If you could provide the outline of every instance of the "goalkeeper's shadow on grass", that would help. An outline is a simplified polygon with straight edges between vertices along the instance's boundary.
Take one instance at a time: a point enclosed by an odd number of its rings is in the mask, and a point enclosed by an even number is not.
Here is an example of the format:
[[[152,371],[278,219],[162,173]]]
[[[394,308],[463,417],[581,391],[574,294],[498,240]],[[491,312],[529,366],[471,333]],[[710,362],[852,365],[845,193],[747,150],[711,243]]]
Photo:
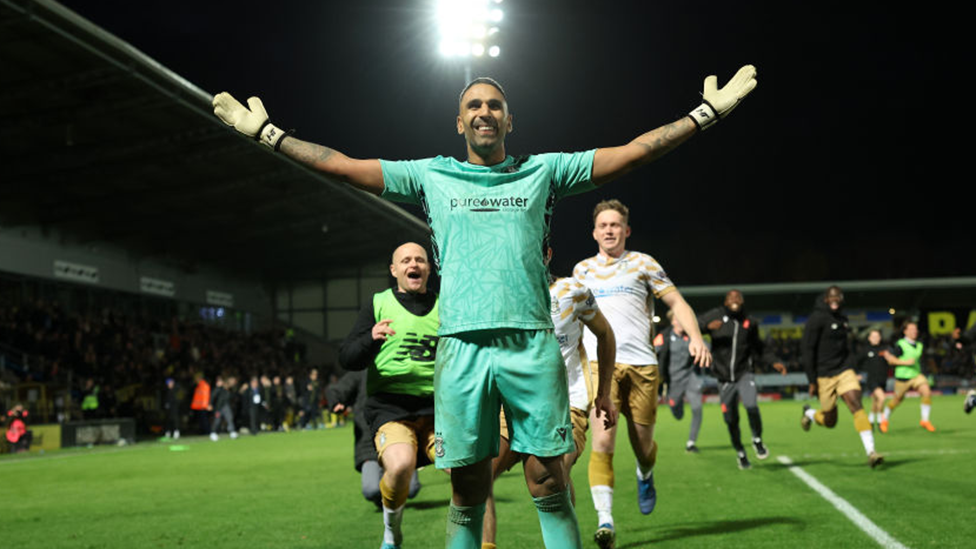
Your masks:
[[[650,544],[666,541],[714,535],[720,535],[773,526],[791,526],[795,529],[801,530],[806,528],[806,521],[793,517],[768,517],[762,518],[722,521],[687,523],[668,527],[656,535],[651,530],[662,530],[658,527],[650,526],[641,529],[642,533],[633,536],[643,538],[629,543],[616,545],[617,549],[633,549],[646,547]]]

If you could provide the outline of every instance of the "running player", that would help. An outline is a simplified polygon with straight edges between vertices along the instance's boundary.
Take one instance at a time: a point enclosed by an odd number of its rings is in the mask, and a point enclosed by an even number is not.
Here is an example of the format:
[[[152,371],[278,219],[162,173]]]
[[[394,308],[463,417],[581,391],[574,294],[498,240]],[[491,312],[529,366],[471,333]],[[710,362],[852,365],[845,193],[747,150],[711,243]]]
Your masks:
[[[882,344],[882,335],[879,329],[871,329],[868,335],[868,347],[859,354],[856,361],[859,368],[867,371],[866,389],[871,396],[872,404],[869,420],[873,428],[880,423],[884,407],[889,366],[885,357],[888,348]]]
[[[903,326],[901,332],[903,337],[896,342],[887,357],[888,362],[895,367],[894,374],[895,380],[894,395],[885,408],[880,426],[882,433],[888,433],[891,413],[902,401],[906,393],[910,390],[917,390],[921,397],[921,415],[919,426],[933,433],[936,429],[930,420],[931,406],[931,390],[927,379],[921,372],[921,359],[923,352],[923,345],[918,339],[919,334],[918,325],[915,321],[907,321]]]
[[[702,420],[702,382],[699,372],[689,351],[690,339],[683,327],[675,317],[673,311],[669,311],[667,317],[672,325],[654,338],[654,343],[660,366],[663,382],[667,389],[666,397],[674,417],[680,421],[684,416],[684,400],[687,399],[692,411],[692,416],[689,434],[686,444],[686,453],[700,453],[696,444]]]
[[[437,467],[451,469],[453,496],[448,512],[447,547],[479,548],[485,503],[492,481],[491,457],[498,453],[498,411],[504,401],[512,430],[512,450],[530,455],[525,462],[528,485],[537,507],[546,547],[580,547],[579,532],[561,456],[573,449],[573,441],[565,437],[571,430],[565,368],[554,336],[547,295],[548,277],[542,251],[556,200],[593,189],[660,157],[730,113],[756,85],[754,66],[745,66],[720,90],[714,75],[705,79],[704,103],[688,116],[639,136],[625,145],[570,154],[556,153],[516,157],[507,156],[504,142],[514,123],[503,88],[492,79],[478,78],[466,86],[460,97],[456,127],[467,143],[467,162],[445,157],[399,162],[354,159],[332,149],[296,139],[268,122],[268,116],[259,98],[249,98],[247,108],[225,92],[214,97],[215,114],[238,131],[325,175],[388,199],[422,205],[427,214],[442,283],[440,339],[436,365]],[[525,364],[535,365],[530,376],[523,375]],[[552,389],[540,399],[539,387]]]
[[[719,383],[721,408],[733,447],[736,452],[737,467],[750,470],[751,466],[741,440],[738,405],[740,400],[746,411],[752,435],[752,444],[757,458],[761,460],[768,458],[769,452],[762,439],[762,422],[759,409],[754,375],[752,371],[753,363],[761,360],[772,365],[781,374],[786,375],[786,367],[766,349],[759,335],[759,323],[746,314],[744,296],[739,290],[730,290],[726,295],[722,306],[706,312],[698,320],[702,331],[711,335],[714,364],[711,372]]]
[[[631,233],[628,208],[617,199],[598,203],[593,212],[593,237],[598,245],[598,254],[576,264],[573,277],[590,289],[614,331],[617,345],[615,369],[611,383],[610,394],[616,408],[628,418],[628,436],[635,455],[639,508],[643,514],[650,514],[657,503],[653,472],[658,451],[654,436],[660,375],[652,341],[652,320],[654,316],[654,297],[661,299],[688,330],[689,350],[696,364],[706,367],[711,364],[711,356],[698,329],[694,312],[655,259],[647,254],[626,250],[626,241]],[[598,526],[595,538],[601,547],[613,547],[615,536],[612,508],[614,481],[613,459],[617,427],[606,428],[593,418],[593,440],[588,472],[591,494],[598,517]],[[584,345],[589,356],[596,355],[596,340],[593,334],[585,333]]]
[[[802,355],[806,372],[810,385],[810,395],[819,395],[820,410],[815,410],[804,404],[801,426],[807,432],[813,423],[832,429],[837,424],[838,414],[836,406],[838,397],[844,402],[854,417],[854,426],[859,434],[871,467],[875,467],[883,462],[883,457],[875,451],[873,435],[870,422],[861,404],[861,387],[857,376],[853,369],[849,350],[850,342],[850,329],[847,317],[842,311],[844,297],[840,287],[830,285],[805,324],[802,342]]]
[[[425,249],[416,243],[405,243],[393,252],[390,270],[396,281],[396,288],[375,294],[369,306],[363,308],[349,335],[340,347],[340,360],[346,370],[366,370],[366,398],[364,413],[383,473],[379,483],[384,521],[383,549],[399,548],[402,541],[401,523],[405,505],[417,467],[434,462],[434,368],[439,320],[437,296],[426,288],[430,267]]]
[[[964,332],[960,328],[956,328],[953,333],[953,344],[957,350],[962,351],[968,346],[972,345],[976,340],[976,323]],[[976,407],[976,389],[971,389],[967,394],[964,403],[964,409],[965,413],[970,414]],[[968,360],[968,364],[972,365],[972,360]]]
[[[616,412],[609,398],[610,379],[613,372],[616,346],[612,329],[600,311],[591,292],[572,278],[560,278],[550,284],[551,313],[554,329],[566,367],[575,450],[562,456],[568,477],[572,467],[585,448],[591,403],[597,416],[603,415],[602,421],[605,426],[613,426],[616,421]],[[501,436],[499,456],[493,461],[493,479],[508,470],[523,457],[510,450],[507,422],[502,414],[501,420]],[[582,347],[582,337],[584,324],[597,338],[598,377],[602,382],[603,390],[594,398],[590,366]],[[495,549],[496,531],[496,519],[493,495],[488,500],[486,509],[482,549]],[[575,490],[570,479],[571,496],[575,507]]]

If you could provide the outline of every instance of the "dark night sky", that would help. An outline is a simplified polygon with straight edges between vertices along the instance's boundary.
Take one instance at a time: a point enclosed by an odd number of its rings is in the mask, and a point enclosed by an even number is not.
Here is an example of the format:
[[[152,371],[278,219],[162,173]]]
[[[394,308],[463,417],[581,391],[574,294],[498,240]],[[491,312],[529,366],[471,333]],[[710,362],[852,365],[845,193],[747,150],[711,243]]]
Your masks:
[[[721,86],[744,63],[757,65],[759,88],[725,121],[659,161],[600,190],[562,201],[554,218],[555,273],[567,274],[574,262],[597,251],[590,235],[590,212],[597,200],[617,196],[631,207],[633,234],[628,247],[654,254],[679,284],[725,284],[975,275],[976,261],[968,234],[972,200],[961,158],[970,111],[961,77],[971,63],[953,62],[962,55],[962,24],[932,8],[785,2],[628,2],[584,0],[505,0],[501,58],[474,64],[474,73],[495,76],[506,88],[516,127],[506,146],[510,155],[620,145],[648,130],[681,117],[697,104],[704,75],[718,74]],[[430,0],[281,1],[270,2],[70,1],[65,4],[208,92],[229,91],[240,98],[259,94],[277,126],[297,128],[299,137],[331,146],[351,156],[400,159],[465,153],[453,124],[464,71],[437,56]]]

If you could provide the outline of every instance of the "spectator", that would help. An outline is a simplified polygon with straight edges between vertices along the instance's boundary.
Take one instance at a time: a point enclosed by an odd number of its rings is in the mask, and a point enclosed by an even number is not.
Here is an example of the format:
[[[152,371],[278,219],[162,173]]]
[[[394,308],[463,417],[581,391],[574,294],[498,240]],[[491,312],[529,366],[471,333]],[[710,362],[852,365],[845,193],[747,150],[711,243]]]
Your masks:
[[[211,388],[202,373],[197,372],[194,377],[196,384],[190,407],[196,417],[201,434],[210,434],[209,416],[208,412],[212,409],[211,404]]]
[[[166,388],[163,400],[165,438],[180,439],[180,415],[178,393],[178,389],[174,378],[170,377],[166,379]]]
[[[232,385],[227,385],[222,377],[218,376],[215,382],[216,387],[213,392],[210,409],[213,409],[213,418],[210,430],[210,438],[215,442],[219,440],[218,433],[219,428],[222,421],[226,424],[229,435],[231,439],[237,438],[237,434],[234,421],[234,416],[231,403]],[[233,382],[233,378],[228,378],[228,381]]]
[[[21,403],[16,403],[11,410],[7,411],[7,417],[8,429],[5,436],[9,444],[12,453],[24,452],[28,451],[31,445],[33,436],[33,432],[27,428],[27,419],[29,414]]]
[[[308,378],[306,381],[302,398],[303,402],[302,408],[303,412],[301,425],[303,429],[315,429],[319,428],[321,417],[321,412],[319,400],[320,396],[320,384],[318,378],[318,370],[314,368],[309,372]]]

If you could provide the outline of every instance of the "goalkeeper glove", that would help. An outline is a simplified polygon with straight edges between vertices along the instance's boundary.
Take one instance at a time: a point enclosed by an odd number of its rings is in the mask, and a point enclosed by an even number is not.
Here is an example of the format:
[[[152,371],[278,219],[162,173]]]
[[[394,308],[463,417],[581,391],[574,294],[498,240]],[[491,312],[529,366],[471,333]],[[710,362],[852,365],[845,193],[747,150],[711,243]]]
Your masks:
[[[216,95],[213,100],[214,113],[226,124],[232,126],[241,133],[256,140],[277,151],[284,137],[293,131],[283,131],[269,122],[267,113],[260,98],[252,97],[248,99],[248,108],[243,105],[226,91]]]
[[[722,89],[717,89],[717,77],[713,75],[706,77],[704,82],[703,103],[689,114],[700,130],[705,130],[720,119],[728,115],[757,85],[755,66],[747,65],[740,69]]]

